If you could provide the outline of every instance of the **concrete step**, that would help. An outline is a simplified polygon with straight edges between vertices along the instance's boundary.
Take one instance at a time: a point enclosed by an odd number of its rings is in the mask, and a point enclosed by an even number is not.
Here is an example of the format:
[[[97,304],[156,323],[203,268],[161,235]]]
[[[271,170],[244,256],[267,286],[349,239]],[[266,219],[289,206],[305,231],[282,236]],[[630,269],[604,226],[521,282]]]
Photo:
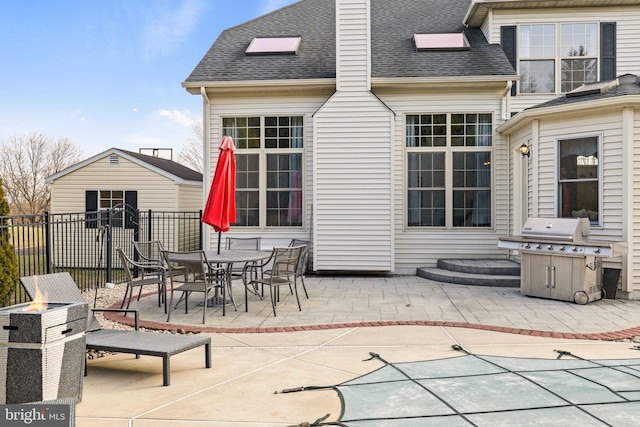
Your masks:
[[[439,259],[437,264],[438,268],[451,271],[466,273],[485,275],[497,275],[520,276],[520,264],[514,261],[505,259]]]
[[[426,267],[417,269],[417,275],[424,278],[431,280],[448,283],[479,286],[510,287],[520,287],[520,265],[513,261],[508,260],[480,259],[444,259],[438,261],[438,267]]]

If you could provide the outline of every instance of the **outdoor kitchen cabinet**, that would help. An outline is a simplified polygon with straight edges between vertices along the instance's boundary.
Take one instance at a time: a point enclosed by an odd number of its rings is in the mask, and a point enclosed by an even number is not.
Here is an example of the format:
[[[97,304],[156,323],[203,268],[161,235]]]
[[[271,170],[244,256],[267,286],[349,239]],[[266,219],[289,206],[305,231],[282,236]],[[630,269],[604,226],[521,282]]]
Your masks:
[[[557,300],[584,303],[601,298],[601,282],[600,278],[601,272],[600,261],[593,257],[581,257],[538,255],[522,256],[521,271],[525,273],[521,275],[521,293],[525,295]]]

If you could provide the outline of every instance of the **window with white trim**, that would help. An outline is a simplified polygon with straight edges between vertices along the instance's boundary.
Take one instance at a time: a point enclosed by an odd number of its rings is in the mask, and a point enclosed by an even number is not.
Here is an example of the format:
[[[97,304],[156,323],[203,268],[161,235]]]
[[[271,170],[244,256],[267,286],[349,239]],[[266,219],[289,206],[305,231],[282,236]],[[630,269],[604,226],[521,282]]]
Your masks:
[[[558,84],[562,93],[568,92],[585,83],[598,81],[599,45],[599,23],[568,23],[566,24],[547,24],[519,25],[518,30],[518,65],[521,78],[519,85],[519,93],[555,93]]]
[[[87,190],[85,193],[85,207],[87,220],[86,224],[87,228],[96,228],[102,225],[109,225],[116,228],[134,228],[136,220],[135,218],[137,209],[137,191],[109,190]],[[111,220],[111,224],[108,220],[110,214]]]
[[[599,224],[600,200],[600,180],[599,161],[600,155],[599,138],[595,136],[581,138],[558,140],[558,178],[558,204],[561,217],[584,218],[589,218],[590,223]]]
[[[302,227],[302,201],[302,170],[304,134],[303,116],[263,116],[261,117],[230,117],[222,119],[223,134],[234,138],[236,163],[236,226],[257,227]]]
[[[492,114],[472,113],[439,113],[435,114],[408,114],[405,118],[405,144],[407,168],[407,227],[489,227],[492,223],[492,185],[491,170],[493,123]]]

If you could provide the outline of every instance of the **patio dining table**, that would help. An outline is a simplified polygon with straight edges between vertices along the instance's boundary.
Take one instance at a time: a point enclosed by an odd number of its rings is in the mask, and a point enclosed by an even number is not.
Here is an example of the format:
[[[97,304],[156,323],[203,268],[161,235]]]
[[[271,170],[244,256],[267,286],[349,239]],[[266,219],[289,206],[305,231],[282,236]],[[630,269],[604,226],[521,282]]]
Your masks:
[[[205,254],[210,265],[219,264],[226,264],[226,278],[231,300],[235,303],[231,286],[233,264],[253,262],[268,259],[271,255],[271,251],[255,250],[224,250],[218,253],[214,250],[206,250]],[[226,314],[226,301],[222,300],[223,316]],[[217,305],[217,302],[214,297],[209,300],[211,305]],[[242,279],[245,286],[245,292],[247,291],[245,278]],[[245,299],[245,306],[246,304],[246,297]]]

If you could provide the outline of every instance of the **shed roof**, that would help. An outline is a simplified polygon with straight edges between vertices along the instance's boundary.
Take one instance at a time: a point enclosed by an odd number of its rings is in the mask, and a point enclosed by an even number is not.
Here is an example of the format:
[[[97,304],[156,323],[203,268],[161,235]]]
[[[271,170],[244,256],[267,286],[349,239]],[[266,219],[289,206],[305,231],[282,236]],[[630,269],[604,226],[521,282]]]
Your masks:
[[[633,102],[634,106],[640,104],[640,77],[632,74],[625,74],[610,82],[597,82],[585,85],[581,94],[569,93],[523,110],[497,128],[498,133],[508,133],[531,120],[544,115],[553,115],[557,117],[559,113],[577,114],[582,111],[600,111],[604,108],[617,108]]]
[[[423,78],[479,76],[515,76],[515,72],[499,45],[490,45],[479,28],[466,28],[462,22],[472,0],[371,0],[371,77],[390,78]],[[232,28],[224,30],[183,84],[189,86],[195,83],[272,80],[336,79],[336,20],[335,0],[302,0],[293,4]],[[417,52],[412,38],[415,33],[443,33],[464,32],[471,45],[468,51],[444,51]],[[244,51],[254,37],[275,37],[279,36],[302,36],[302,41],[297,55],[247,56]]]
[[[534,110],[548,107],[588,102],[603,99],[612,98],[630,95],[640,95],[640,82],[637,75],[626,74],[619,77],[608,87],[604,90],[589,90],[590,86],[597,88],[600,86],[600,82],[591,84],[586,84],[583,91],[584,95],[578,95],[571,92],[543,103],[531,107],[526,110]]]

